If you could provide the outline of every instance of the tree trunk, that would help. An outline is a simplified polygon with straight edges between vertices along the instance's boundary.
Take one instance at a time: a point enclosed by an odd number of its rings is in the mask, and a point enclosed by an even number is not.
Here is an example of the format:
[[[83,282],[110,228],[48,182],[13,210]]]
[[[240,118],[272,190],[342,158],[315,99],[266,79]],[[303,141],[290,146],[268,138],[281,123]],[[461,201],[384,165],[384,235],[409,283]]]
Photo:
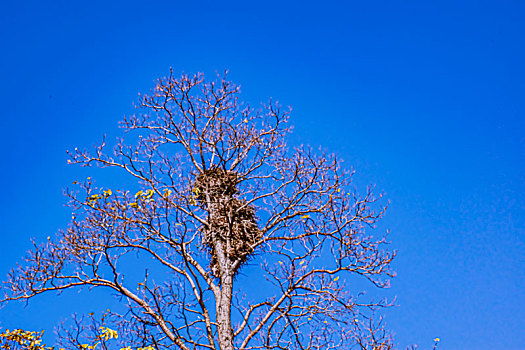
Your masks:
[[[220,349],[223,350],[234,350],[233,341],[233,333],[231,325],[231,306],[233,283],[233,277],[231,273],[227,273],[221,277],[221,287],[220,298],[217,302],[217,311],[218,333]]]

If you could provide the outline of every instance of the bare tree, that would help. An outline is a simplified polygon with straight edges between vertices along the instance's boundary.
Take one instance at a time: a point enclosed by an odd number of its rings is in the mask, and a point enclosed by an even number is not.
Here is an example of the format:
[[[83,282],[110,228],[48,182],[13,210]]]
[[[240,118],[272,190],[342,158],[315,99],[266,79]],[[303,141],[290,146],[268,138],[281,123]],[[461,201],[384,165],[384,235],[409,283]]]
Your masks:
[[[389,268],[395,254],[387,249],[384,236],[376,237],[372,228],[385,211],[370,187],[360,196],[351,183],[353,172],[342,170],[338,157],[306,147],[288,149],[284,140],[291,129],[288,125],[288,111],[271,102],[256,110],[239,101],[239,87],[228,81],[225,74],[213,82],[206,82],[202,75],[174,77],[172,72],[168,77],[159,79],[151,93],[140,97],[138,112],[121,122],[127,136],[118,141],[111,155],[106,152],[104,142],[92,152],[77,150],[69,152],[71,164],[117,168],[138,182],[137,189],[97,187],[90,178],[65,191],[74,214],[70,226],[29,253],[25,264],[13,270],[4,284],[4,301],[28,299],[45,292],[86,286],[109,288],[122,297],[127,311],[104,316],[104,324],[112,324],[127,336],[126,345],[189,349],[326,349],[337,348],[390,349],[392,345],[381,324],[376,325],[364,316],[366,311],[387,305],[384,301],[365,300],[349,290],[348,283],[356,276],[369,280],[373,286],[385,287],[393,274]],[[75,321],[77,333],[64,330],[63,339],[74,348],[90,322],[99,322],[91,315]],[[138,257],[144,264],[144,278],[138,285],[129,276],[125,259]],[[257,283],[236,283],[240,278],[249,274]]]

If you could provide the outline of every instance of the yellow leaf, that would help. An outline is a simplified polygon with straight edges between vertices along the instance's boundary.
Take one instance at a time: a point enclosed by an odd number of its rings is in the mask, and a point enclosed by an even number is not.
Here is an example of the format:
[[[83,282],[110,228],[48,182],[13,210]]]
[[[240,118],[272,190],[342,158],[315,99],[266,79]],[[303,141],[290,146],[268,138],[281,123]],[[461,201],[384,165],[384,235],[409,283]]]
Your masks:
[[[339,277],[340,276],[338,276],[334,278],[334,281],[338,281]]]
[[[133,208],[138,208],[139,207],[138,203],[134,202],[132,203],[130,203],[129,206]]]
[[[88,196],[88,201],[91,202],[97,201],[100,196],[99,194],[95,194],[91,195],[89,198]]]
[[[306,219],[310,217],[309,215],[305,215],[301,216],[302,219]]]
[[[143,191],[141,190],[140,190],[135,194],[135,198],[140,197],[138,196],[142,195]]]

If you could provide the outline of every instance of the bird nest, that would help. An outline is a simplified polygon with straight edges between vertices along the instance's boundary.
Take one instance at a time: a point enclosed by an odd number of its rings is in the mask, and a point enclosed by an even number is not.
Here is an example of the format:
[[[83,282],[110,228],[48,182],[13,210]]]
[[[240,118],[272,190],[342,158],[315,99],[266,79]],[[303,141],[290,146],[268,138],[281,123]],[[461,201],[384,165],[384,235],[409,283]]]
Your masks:
[[[204,228],[202,239],[211,257],[210,262],[210,267],[215,277],[220,277],[225,269],[233,269],[233,273],[237,272],[240,267],[254,251],[253,245],[262,237],[256,221],[257,219],[253,206],[247,204],[246,200],[235,198],[239,181],[237,173],[217,168],[202,171],[197,177],[193,185],[194,198],[208,211],[208,223]],[[225,261],[221,262],[220,254],[224,256]],[[225,264],[229,266],[220,266]]]
[[[208,204],[207,201],[210,200],[216,201],[224,198],[231,197],[237,193],[237,189],[236,187],[239,182],[238,175],[234,172],[224,170],[220,168],[213,168],[201,172],[197,177],[193,185],[193,191],[196,195],[196,199],[203,204]]]

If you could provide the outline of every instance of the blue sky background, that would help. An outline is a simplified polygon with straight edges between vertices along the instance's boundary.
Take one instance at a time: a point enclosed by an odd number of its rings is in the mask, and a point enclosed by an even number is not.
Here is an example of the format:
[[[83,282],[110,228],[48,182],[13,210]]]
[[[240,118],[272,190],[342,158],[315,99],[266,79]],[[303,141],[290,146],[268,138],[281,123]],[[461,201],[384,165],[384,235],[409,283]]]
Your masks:
[[[344,158],[346,165],[356,167],[358,184],[375,183],[392,202],[382,225],[391,229],[392,246],[399,252],[395,264],[398,275],[385,295],[397,298],[398,307],[386,312],[388,328],[392,329],[401,348],[417,342],[422,349],[431,349],[433,337],[441,337],[440,349],[525,349],[524,320],[525,308],[525,64],[525,1],[287,1],[266,1],[257,2],[151,1],[2,1],[0,15],[0,99],[1,103],[0,212],[0,276],[4,276],[30,247],[30,236],[40,240],[66,226],[70,216],[61,191],[73,181],[99,172],[67,166],[65,150],[97,144],[105,133],[110,140],[121,134],[117,122],[132,111],[138,92],[148,92],[156,78],[166,75],[170,66],[178,73],[230,71],[230,78],[242,86],[244,100],[256,104],[271,97],[293,107],[292,122],[296,127],[289,144],[320,145]],[[17,303],[0,310],[0,327],[48,330],[73,312],[107,307],[97,293],[66,293],[58,298],[51,295],[35,299],[25,308]]]

